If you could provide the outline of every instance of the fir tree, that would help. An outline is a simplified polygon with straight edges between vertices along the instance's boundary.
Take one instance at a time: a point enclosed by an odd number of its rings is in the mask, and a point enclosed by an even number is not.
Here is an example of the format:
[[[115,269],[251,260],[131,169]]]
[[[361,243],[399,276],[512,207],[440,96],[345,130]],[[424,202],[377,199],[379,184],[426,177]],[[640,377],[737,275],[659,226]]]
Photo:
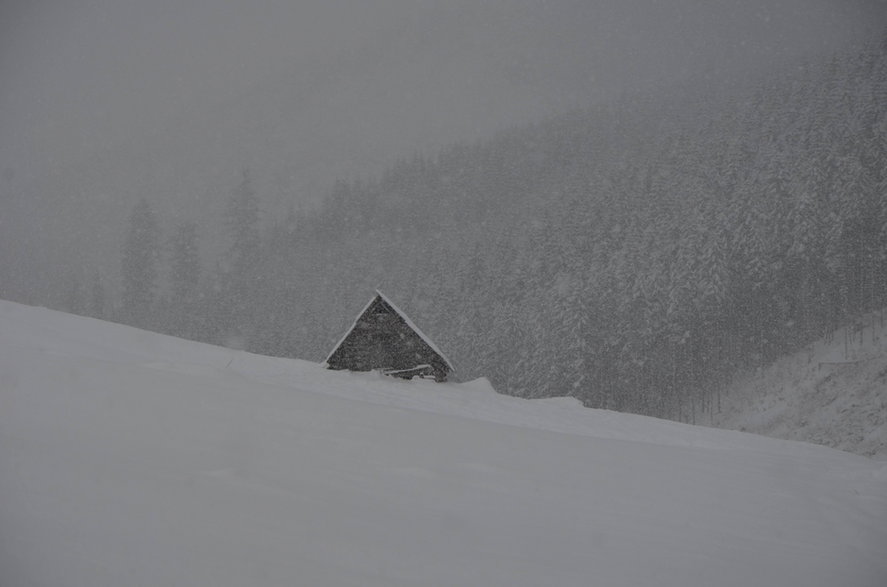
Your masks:
[[[200,263],[197,244],[197,225],[193,222],[186,222],[179,225],[170,242],[171,257],[170,262],[170,317],[172,321],[168,329],[171,334],[186,338],[197,338],[200,334],[196,331],[197,317],[197,305],[198,287],[200,276]]]
[[[126,323],[146,328],[151,326],[152,319],[151,315],[155,299],[160,232],[154,212],[146,199],[141,198],[135,206],[129,218],[129,228],[124,247],[122,263],[123,291],[122,295],[121,320]]]
[[[102,319],[106,318],[106,292],[99,273],[97,271],[94,276],[90,296],[88,312],[91,317]]]
[[[261,236],[259,226],[259,203],[251,182],[251,177],[248,169],[243,169],[241,181],[229,199],[225,220],[231,243],[227,256],[227,270],[223,284],[224,309],[228,322],[224,327],[233,344],[240,346],[251,344],[249,339],[256,327],[255,316],[262,304],[259,299],[263,277],[261,273]]]

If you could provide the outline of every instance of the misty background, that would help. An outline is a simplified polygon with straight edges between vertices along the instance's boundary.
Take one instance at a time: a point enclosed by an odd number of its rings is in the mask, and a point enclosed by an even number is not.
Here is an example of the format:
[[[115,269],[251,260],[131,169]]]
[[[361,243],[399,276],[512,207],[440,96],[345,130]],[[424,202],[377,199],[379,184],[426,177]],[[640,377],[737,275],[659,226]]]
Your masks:
[[[3,297],[53,305],[61,273],[99,274],[116,290],[126,217],[139,197],[148,199],[162,218],[218,218],[244,166],[250,168],[265,216],[283,213],[291,201],[305,207],[325,197],[335,180],[376,176],[400,157],[429,152],[455,141],[475,140],[498,130],[638,90],[701,76],[714,85],[806,55],[825,53],[878,29],[885,3],[814,0],[730,2],[701,0],[592,2],[574,0],[532,1],[325,0],[292,2],[76,0],[5,1],[0,6],[0,291]],[[207,231],[202,254],[215,250],[221,236]]]

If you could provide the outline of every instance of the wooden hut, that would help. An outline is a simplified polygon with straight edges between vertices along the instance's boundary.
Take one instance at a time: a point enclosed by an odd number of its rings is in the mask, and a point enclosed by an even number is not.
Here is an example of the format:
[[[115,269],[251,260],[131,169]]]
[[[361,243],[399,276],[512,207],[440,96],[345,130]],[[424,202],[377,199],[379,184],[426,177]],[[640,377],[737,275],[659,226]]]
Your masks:
[[[328,369],[360,371],[379,370],[386,374],[407,379],[417,376],[432,377],[439,382],[446,381],[448,374],[454,371],[451,363],[430,339],[398,308],[380,292],[375,295],[360,313],[354,322],[326,359],[325,364]]]

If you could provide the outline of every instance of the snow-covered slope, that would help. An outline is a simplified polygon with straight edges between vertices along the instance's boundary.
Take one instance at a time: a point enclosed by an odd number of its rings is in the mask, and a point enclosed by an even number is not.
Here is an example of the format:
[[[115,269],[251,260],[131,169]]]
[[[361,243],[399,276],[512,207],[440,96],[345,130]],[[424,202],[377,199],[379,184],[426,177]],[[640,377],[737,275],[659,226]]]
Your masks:
[[[792,355],[783,358],[767,368],[738,378],[721,396],[720,409],[704,414],[697,423],[735,430],[742,430],[779,438],[813,442],[887,461],[887,317],[883,311],[869,315]]]
[[[499,396],[481,381],[463,385],[392,381],[375,376],[328,372],[310,363],[253,356],[45,310],[0,301],[0,584],[13,586],[228,585],[430,585],[883,586],[887,579],[887,464],[819,446],[580,408],[573,400],[532,401]]]

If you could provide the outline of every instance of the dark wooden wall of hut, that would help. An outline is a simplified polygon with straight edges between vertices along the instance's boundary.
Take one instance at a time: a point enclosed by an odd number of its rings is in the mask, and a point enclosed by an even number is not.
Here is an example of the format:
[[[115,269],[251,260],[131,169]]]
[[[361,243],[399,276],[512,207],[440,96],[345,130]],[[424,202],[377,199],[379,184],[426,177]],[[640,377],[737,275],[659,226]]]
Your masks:
[[[448,371],[446,363],[382,298],[378,298],[361,315],[350,332],[327,361],[329,368],[359,371],[367,371],[375,369],[392,370],[404,370],[425,364],[431,366],[436,379],[445,381]]]

